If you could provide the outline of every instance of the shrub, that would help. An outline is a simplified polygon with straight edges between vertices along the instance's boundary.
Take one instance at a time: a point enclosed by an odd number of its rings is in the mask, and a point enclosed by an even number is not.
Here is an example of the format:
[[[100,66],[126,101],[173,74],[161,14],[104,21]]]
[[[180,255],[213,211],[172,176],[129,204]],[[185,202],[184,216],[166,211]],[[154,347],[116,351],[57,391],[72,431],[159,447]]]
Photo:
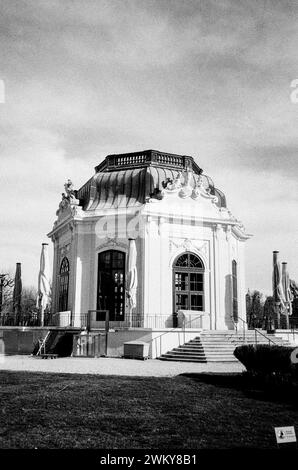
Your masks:
[[[261,373],[265,375],[275,373],[287,374],[289,373],[297,376],[297,364],[292,364],[290,356],[295,347],[260,345],[244,345],[236,348],[234,352],[235,357],[245,366],[248,372]]]

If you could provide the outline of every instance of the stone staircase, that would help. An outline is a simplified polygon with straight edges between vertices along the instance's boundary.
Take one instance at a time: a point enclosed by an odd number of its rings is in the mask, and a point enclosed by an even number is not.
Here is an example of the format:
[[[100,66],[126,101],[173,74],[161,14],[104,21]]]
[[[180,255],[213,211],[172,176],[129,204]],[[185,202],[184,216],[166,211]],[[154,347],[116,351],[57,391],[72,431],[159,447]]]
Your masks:
[[[203,331],[200,336],[160,356],[159,359],[165,361],[172,361],[195,362],[205,363],[210,362],[238,362],[233,353],[236,347],[245,344],[255,344],[255,331],[251,330],[245,331],[245,338],[243,335],[243,331],[238,331],[238,333],[232,330],[220,331]],[[288,345],[288,342],[272,334],[261,331],[267,336],[265,337],[260,334],[257,334],[257,344],[268,344],[268,337],[276,344],[281,345]]]

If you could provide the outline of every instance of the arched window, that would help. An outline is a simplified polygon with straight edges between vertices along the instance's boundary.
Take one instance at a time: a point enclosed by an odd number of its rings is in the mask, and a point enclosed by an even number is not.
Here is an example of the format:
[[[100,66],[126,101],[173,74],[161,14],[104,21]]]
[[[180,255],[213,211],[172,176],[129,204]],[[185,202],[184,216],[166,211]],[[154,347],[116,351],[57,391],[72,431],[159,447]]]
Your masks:
[[[69,278],[69,262],[66,256],[62,260],[60,267],[59,289],[59,311],[67,311],[68,309],[68,300]]]
[[[234,321],[238,322],[238,296],[237,277],[237,263],[234,259],[232,262],[232,301],[233,317]]]
[[[174,263],[173,268],[173,286],[174,308],[174,313],[181,309],[186,310],[193,310],[204,311],[204,265],[201,259],[197,255],[187,252],[178,257]]]
[[[98,275],[97,298],[97,310],[109,310],[109,319],[113,321],[124,321],[125,317],[125,252],[114,250],[108,250],[98,254]],[[105,320],[105,313],[97,315],[98,320]]]

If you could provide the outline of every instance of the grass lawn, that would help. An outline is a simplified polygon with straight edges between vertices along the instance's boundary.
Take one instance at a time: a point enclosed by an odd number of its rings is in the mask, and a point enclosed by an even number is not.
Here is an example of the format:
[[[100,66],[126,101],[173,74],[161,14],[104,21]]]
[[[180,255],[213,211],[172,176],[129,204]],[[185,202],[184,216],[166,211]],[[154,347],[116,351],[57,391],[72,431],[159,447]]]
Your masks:
[[[0,371],[0,448],[102,448],[153,449],[174,448],[197,449],[248,447],[276,449],[274,431],[272,427],[294,425],[298,431],[298,411],[293,404],[270,401],[266,401],[264,397],[247,392],[239,387],[239,377],[229,377],[218,382],[191,374],[172,378],[138,377],[126,377],[17,372]]]

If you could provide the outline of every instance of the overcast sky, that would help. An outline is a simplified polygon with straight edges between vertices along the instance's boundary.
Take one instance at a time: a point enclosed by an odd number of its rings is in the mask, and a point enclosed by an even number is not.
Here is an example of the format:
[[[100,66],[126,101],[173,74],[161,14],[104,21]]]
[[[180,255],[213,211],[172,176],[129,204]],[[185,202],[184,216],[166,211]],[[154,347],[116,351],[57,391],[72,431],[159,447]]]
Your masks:
[[[227,196],[228,206],[254,236],[247,244],[247,287],[271,293],[272,250],[279,250],[281,261],[288,261],[290,277],[298,279],[298,157],[298,104],[291,102],[291,81],[298,78],[298,1],[281,1],[119,0],[45,0],[0,0],[0,77],[5,83],[5,103],[0,104],[0,175],[1,193],[0,270],[14,270],[16,261],[22,262],[24,284],[37,285],[41,243],[47,241],[46,233],[51,230],[65,181],[70,177],[77,189],[93,174],[94,168],[107,154],[141,150],[150,148],[194,156],[197,162]]]

